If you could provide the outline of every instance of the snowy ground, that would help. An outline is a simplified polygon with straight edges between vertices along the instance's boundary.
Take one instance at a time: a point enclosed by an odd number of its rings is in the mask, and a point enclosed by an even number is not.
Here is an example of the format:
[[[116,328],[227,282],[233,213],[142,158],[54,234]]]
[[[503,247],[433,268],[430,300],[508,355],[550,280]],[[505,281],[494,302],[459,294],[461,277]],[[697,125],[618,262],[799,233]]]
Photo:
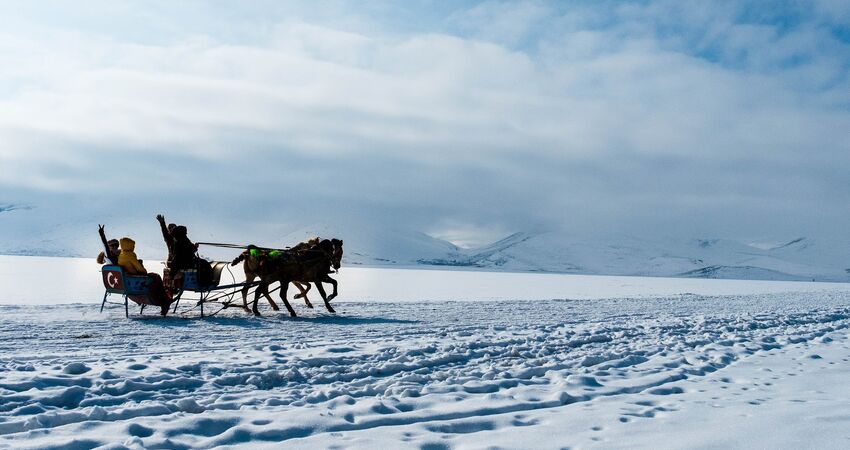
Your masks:
[[[294,303],[301,317],[295,319],[264,309],[265,317],[258,319],[233,310],[209,319],[123,317],[123,308],[113,307],[99,315],[100,295],[84,293],[101,282],[95,268],[80,268],[82,275],[64,291],[45,281],[31,288],[50,298],[58,293],[87,303],[13,304],[7,293],[0,304],[0,448],[206,448],[248,445],[252,448],[425,448],[847,448],[850,444],[850,285],[742,282],[736,289],[728,281],[522,275],[463,272],[343,269],[336,315]],[[39,259],[16,259],[13,265],[22,275],[47,264]],[[417,293],[395,297],[392,293],[401,278],[400,292]],[[526,281],[546,286],[508,287]],[[638,291],[631,295],[611,296],[625,289]],[[438,292],[457,292],[456,302]],[[508,292],[514,300],[491,300]],[[19,289],[8,284],[3,278],[4,291]],[[365,290],[378,279],[388,282]],[[50,263],[76,264],[73,259]]]

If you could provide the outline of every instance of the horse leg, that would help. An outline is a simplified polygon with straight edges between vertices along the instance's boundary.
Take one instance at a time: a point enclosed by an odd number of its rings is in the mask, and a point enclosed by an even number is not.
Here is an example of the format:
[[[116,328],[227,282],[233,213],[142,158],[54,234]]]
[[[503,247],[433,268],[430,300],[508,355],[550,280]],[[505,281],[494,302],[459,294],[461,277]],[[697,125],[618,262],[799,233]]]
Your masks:
[[[316,282],[315,285],[323,299],[326,307],[329,312],[334,313],[335,313],[335,311],[331,306],[329,302],[329,300],[323,287],[321,283],[322,282]]]
[[[247,296],[249,289],[249,284],[252,283],[255,278],[255,274],[250,274],[246,272],[246,277],[245,286],[242,288],[241,293],[243,300],[243,307],[246,312],[249,311],[247,300]]]
[[[258,301],[261,294],[262,290],[267,289],[267,284],[261,277],[260,284],[255,291],[252,308],[252,312],[253,312],[255,316],[261,316],[261,315],[258,309]]]
[[[268,290],[269,285],[265,285],[265,288],[263,294],[270,304],[273,309],[273,310],[277,311],[280,309],[274,300],[272,299]]]
[[[335,298],[338,294],[338,293],[337,289],[338,285],[337,281],[332,278],[328,275],[325,275],[321,281],[327,283],[331,284],[333,287],[333,291],[329,297],[328,295],[328,301],[329,301]]]
[[[293,284],[302,292],[293,298],[303,298],[307,307],[309,308],[313,308],[313,306],[307,297],[307,293],[312,286],[308,283],[303,284],[298,282],[293,282]],[[307,284],[305,289],[304,284]]]
[[[288,285],[290,281],[286,280],[281,280],[280,296],[286,308],[292,317],[296,317],[296,313],[291,306],[286,297],[288,288]]]

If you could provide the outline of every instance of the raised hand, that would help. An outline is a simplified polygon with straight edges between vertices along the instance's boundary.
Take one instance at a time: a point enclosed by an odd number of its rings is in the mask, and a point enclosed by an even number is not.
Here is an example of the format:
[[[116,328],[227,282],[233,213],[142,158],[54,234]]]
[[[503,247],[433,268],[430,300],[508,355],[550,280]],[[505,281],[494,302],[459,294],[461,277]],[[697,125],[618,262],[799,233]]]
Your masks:
[[[165,220],[163,215],[161,214],[157,214],[156,219],[160,222],[164,222]]]

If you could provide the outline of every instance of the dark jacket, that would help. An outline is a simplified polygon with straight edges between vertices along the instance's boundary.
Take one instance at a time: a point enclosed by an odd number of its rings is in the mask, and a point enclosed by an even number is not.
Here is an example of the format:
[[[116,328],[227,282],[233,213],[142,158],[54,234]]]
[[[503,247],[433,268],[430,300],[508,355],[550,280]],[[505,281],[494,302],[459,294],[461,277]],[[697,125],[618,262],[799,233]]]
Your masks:
[[[172,257],[170,267],[173,270],[195,269],[196,265],[196,252],[197,248],[195,244],[190,241],[186,235],[187,231],[184,226],[176,226],[172,233]]]
[[[173,243],[174,239],[170,232],[165,224],[164,220],[160,220],[160,225],[162,234],[168,250],[168,253],[166,263],[170,268],[170,263],[173,258]]]

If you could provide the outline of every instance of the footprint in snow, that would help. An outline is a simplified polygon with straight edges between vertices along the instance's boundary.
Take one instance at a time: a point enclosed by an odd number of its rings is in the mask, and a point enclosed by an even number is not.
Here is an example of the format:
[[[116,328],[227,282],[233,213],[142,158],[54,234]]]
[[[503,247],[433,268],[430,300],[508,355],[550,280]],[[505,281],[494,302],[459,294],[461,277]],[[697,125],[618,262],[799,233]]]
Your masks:
[[[473,433],[481,431],[490,431],[495,429],[496,427],[495,423],[491,421],[466,421],[466,422],[431,424],[424,426],[429,431],[438,433],[453,434],[464,434]]]
[[[62,373],[73,375],[79,375],[87,372],[91,370],[89,367],[82,363],[75,362],[67,365],[62,369]]]
[[[153,435],[154,430],[148,427],[138,424],[134,423],[134,424],[129,425],[127,432],[132,436],[143,438]]]
[[[649,394],[658,395],[665,395],[680,394],[685,393],[683,389],[677,386],[666,388],[656,388],[648,391]]]
[[[441,442],[433,442],[429,443],[425,443],[420,446],[420,450],[450,450],[451,446],[445,443]]]
[[[511,425],[518,427],[530,426],[537,425],[540,421],[536,419],[524,420],[515,418],[511,421]]]

